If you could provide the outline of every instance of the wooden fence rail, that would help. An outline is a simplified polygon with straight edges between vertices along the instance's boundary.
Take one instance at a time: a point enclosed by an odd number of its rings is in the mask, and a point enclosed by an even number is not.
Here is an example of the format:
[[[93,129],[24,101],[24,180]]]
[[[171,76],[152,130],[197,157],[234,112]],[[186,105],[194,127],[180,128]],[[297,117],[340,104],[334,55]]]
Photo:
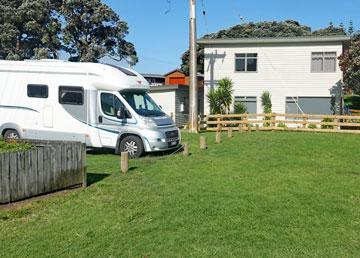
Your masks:
[[[202,116],[199,124],[199,128],[209,131],[217,131],[228,130],[229,128],[241,130],[266,130],[278,130],[285,131],[283,130],[302,131],[340,132],[349,133],[360,133],[360,116],[332,115],[321,115],[313,114],[315,115],[299,114],[283,114],[272,113],[268,114],[237,114],[215,115]]]
[[[0,204],[8,203],[38,195],[81,185],[86,186],[86,149],[84,144],[75,142],[59,142],[37,141],[25,141],[36,147],[27,151],[3,153],[0,154]]]

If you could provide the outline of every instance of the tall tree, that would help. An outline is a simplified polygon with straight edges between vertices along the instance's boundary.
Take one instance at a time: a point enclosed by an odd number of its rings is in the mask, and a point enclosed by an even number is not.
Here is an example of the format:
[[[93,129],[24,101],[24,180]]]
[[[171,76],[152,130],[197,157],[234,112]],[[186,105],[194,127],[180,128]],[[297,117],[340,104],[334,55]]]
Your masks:
[[[64,48],[70,55],[70,61],[79,61],[96,62],[103,57],[107,56],[117,60],[129,59],[132,64],[137,63],[137,55],[133,44],[125,40],[125,37],[128,33],[128,27],[126,22],[122,21],[119,17],[111,8],[104,4],[99,0],[64,0],[60,9],[60,13],[64,21],[64,26],[62,31],[63,35]]]
[[[356,94],[360,94],[360,34],[356,34],[352,39],[348,50],[344,51],[344,52],[339,58],[341,70],[343,71],[344,85],[346,89],[350,89]]]
[[[344,27],[341,26],[341,23],[339,27],[334,26],[332,22],[330,22],[329,26],[325,28],[313,31],[312,34],[312,35],[317,36],[326,36],[341,35],[345,35],[347,34],[344,28]]]
[[[0,59],[9,59],[18,60],[34,58],[57,58],[57,52],[60,48],[60,44],[59,35],[61,27],[54,8],[55,1],[41,0],[0,0]]]
[[[354,33],[354,27],[352,18],[349,22],[348,33],[349,35],[353,35]]]

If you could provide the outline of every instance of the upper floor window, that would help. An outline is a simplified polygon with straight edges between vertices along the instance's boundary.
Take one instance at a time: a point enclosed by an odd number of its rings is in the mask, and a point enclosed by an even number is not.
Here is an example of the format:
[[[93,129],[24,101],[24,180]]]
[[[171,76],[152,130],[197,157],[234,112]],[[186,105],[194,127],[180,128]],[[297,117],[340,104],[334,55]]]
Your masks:
[[[242,72],[256,72],[257,70],[257,53],[237,53],[239,54],[235,54],[235,71]]]
[[[39,98],[48,98],[48,86],[46,85],[32,84],[28,84],[27,87],[27,95],[28,97]]]
[[[60,86],[59,89],[59,102],[60,104],[77,105],[83,105],[84,103],[84,90],[82,87],[64,86]]]
[[[312,53],[311,66],[311,72],[314,73],[320,73],[324,72],[325,73],[329,73],[336,72],[336,52],[314,52]]]

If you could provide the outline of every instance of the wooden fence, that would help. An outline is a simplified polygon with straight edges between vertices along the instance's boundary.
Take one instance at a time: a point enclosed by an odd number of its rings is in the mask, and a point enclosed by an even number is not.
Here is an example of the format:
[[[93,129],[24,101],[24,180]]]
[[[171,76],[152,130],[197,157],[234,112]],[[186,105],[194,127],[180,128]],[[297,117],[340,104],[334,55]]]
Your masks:
[[[77,186],[86,186],[86,149],[84,144],[75,142],[58,142],[36,141],[25,141],[36,147],[27,151],[3,153],[0,154],[0,204],[7,203],[51,192]]]
[[[296,114],[282,114],[272,113],[270,114],[235,114],[202,116],[199,120],[199,126],[200,130],[215,131],[219,131],[231,129],[241,131],[248,130],[270,130],[293,131],[304,131],[327,132],[359,133],[360,133],[360,116],[328,115],[318,115]]]

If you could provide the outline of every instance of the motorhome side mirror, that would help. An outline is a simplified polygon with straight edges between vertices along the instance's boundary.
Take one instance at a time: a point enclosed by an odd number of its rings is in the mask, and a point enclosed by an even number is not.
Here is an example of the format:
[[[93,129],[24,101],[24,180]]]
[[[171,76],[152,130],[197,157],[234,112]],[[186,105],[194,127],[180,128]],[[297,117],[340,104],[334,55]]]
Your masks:
[[[162,107],[163,106],[159,105],[159,108],[162,109]]]
[[[116,118],[123,119],[126,117],[126,112],[124,107],[121,107],[117,112],[116,116],[118,117]]]

